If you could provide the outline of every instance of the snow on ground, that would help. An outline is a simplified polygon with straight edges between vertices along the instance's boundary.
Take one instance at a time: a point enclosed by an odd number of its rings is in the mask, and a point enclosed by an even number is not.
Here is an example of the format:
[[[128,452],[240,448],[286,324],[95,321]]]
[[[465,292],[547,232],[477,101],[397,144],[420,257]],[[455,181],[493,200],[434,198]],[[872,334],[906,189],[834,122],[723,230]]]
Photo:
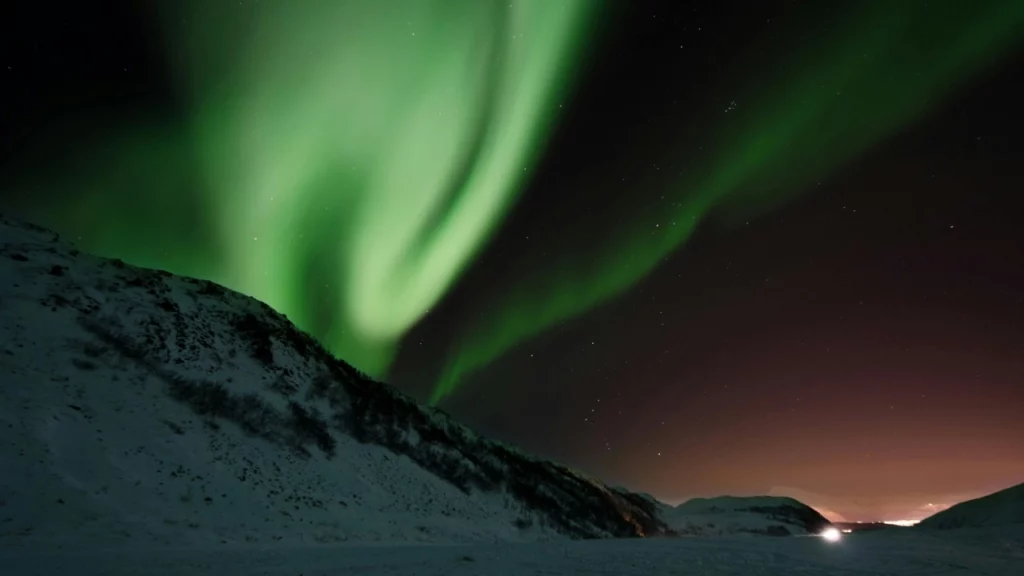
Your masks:
[[[347,542],[488,542],[658,533],[661,525],[638,504],[579,473],[482,438],[440,412],[420,406],[387,385],[374,382],[333,357],[264,304],[209,283],[82,254],[45,229],[0,219],[0,524],[0,547],[55,544],[101,546],[283,544]]]
[[[393,575],[724,574],[957,574],[1024,575],[1024,536],[1019,529],[889,530],[853,535],[834,545],[815,537],[769,538],[749,535],[572,541],[565,538],[652,535],[670,532],[659,514],[675,523],[694,519],[743,529],[764,527],[765,519],[789,525],[819,521],[785,502],[726,499],[692,501],[673,509],[645,496],[607,487],[577,472],[480,437],[439,412],[418,405],[386,385],[373,382],[329,355],[265,305],[214,285],[82,254],[44,229],[0,219],[0,575],[145,575],[337,574]]]
[[[872,532],[848,536],[835,545],[814,537],[769,538],[754,536],[598,540],[474,545],[390,545],[282,547],[241,547],[208,549],[132,549],[128,551],[0,550],[0,564],[10,576],[92,575],[203,576],[279,575],[326,576],[349,575],[372,576],[571,576],[597,575],[616,576],[682,575],[693,576],[869,576],[1021,576],[1024,572],[1024,533],[961,530],[936,532],[895,529],[890,533]]]

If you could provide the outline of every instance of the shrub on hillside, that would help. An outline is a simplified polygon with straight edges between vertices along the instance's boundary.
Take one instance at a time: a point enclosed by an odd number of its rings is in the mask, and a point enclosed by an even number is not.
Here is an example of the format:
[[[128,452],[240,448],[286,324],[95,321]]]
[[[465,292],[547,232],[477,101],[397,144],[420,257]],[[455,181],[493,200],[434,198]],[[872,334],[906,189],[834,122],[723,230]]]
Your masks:
[[[330,433],[326,421],[315,408],[307,408],[293,400],[288,403],[291,418],[290,427],[296,434],[301,443],[314,442],[329,458],[335,454],[336,441]]]

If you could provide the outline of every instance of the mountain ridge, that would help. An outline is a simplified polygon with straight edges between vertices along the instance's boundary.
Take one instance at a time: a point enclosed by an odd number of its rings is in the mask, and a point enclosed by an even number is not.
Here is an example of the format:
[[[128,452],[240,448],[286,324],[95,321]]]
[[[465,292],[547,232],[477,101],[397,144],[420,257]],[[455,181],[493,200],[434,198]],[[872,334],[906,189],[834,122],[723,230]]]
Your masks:
[[[935,530],[1002,526],[1018,524],[1024,525],[1024,482],[978,498],[961,502],[924,519],[916,525],[915,529]]]
[[[694,530],[690,522],[650,495],[611,487],[572,468],[525,454],[516,448],[478,435],[439,409],[423,406],[388,384],[372,380],[332,354],[265,303],[215,284],[83,253],[43,227],[0,216],[0,373],[8,375],[0,391],[0,459],[11,472],[0,479],[0,541],[21,544],[61,543],[190,545],[200,543],[468,542],[719,534],[737,532],[780,535],[815,531],[824,517],[809,518],[802,509],[729,510],[725,520],[705,511],[700,520],[722,520],[722,528]]]
[[[187,278],[88,255],[60,241],[52,231],[5,217],[0,222],[0,272],[7,281],[0,289],[0,313],[6,342],[16,343],[2,351],[4,371],[13,375],[2,390],[8,410],[3,410],[8,449],[3,457],[53,489],[54,501],[6,508],[14,528],[4,534],[31,539],[40,532],[26,524],[44,508],[92,518],[117,519],[127,533],[147,522],[129,513],[109,493],[156,481],[149,499],[137,494],[132,499],[142,508],[161,502],[167,526],[192,525],[202,533],[201,513],[168,510],[191,507],[158,490],[190,469],[218,469],[217,489],[204,477],[202,502],[211,505],[250,484],[256,465],[247,465],[223,447],[253,452],[276,472],[294,465],[341,492],[350,484],[374,494],[383,511],[363,506],[364,515],[394,516],[392,524],[424,524],[413,539],[403,530],[368,531],[370,539],[457,540],[495,537],[532,539],[559,536],[588,538],[654,535],[666,532],[653,507],[628,498],[568,467],[528,456],[512,447],[481,437],[437,409],[422,406],[389,385],[371,380],[334,356],[267,305],[207,281]],[[328,500],[329,491],[305,478],[294,480],[308,491],[282,484],[250,496],[256,503],[310,523],[308,516],[343,515],[350,504],[343,499]],[[131,380],[125,393],[143,397],[150,422],[136,422],[136,435],[150,440],[118,455],[106,447],[132,405],[109,388],[112,380]],[[175,465],[166,453],[152,462],[138,455],[169,442],[164,433],[174,439],[217,444],[207,462]],[[77,450],[91,454],[95,462],[63,463],[55,454],[54,440],[37,423],[46,420],[61,438],[74,427]],[[414,485],[430,485],[425,502],[403,496],[407,483],[390,481],[380,461],[402,469]],[[359,529],[320,530],[302,537],[329,541],[362,538]],[[4,491],[24,503],[36,487],[7,478]],[[108,480],[94,487],[67,470],[74,465]],[[217,533],[247,533],[259,541],[266,535],[248,526],[222,527]],[[330,463],[343,458],[349,465],[358,454],[358,472],[340,471]],[[173,459],[186,461],[195,455],[178,450]],[[170,531],[144,527],[166,539]],[[258,438],[263,444],[248,446],[245,437]],[[238,471],[224,474],[225,462]]]
[[[724,496],[691,498],[675,506],[662,504],[660,515],[672,530],[684,535],[719,535],[733,533],[747,533],[771,536],[787,536],[797,534],[818,534],[833,524],[817,511],[793,498],[777,496],[740,496]]]

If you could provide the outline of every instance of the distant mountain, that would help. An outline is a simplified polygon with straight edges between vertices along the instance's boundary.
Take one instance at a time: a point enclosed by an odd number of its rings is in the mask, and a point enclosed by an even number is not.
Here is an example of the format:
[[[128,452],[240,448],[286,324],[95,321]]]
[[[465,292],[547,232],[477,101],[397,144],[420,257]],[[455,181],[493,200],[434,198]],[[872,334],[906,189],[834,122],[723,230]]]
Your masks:
[[[975,499],[962,502],[922,520],[916,527],[923,529],[948,529],[966,527],[985,527],[1024,524],[1024,483]]]
[[[792,498],[767,496],[749,497],[724,496],[713,498],[694,498],[674,507],[663,505],[660,515],[669,528],[683,535],[720,535],[734,533],[748,533],[777,536],[817,534],[832,524],[827,519],[810,507]]]
[[[880,530],[897,530],[903,528],[903,527],[882,522],[833,522],[834,526],[842,530],[850,532],[862,532]]]
[[[0,481],[0,548],[31,544],[189,544],[256,542],[477,541],[646,536],[668,533],[655,501],[612,488],[569,468],[523,454],[513,448],[479,436],[438,410],[421,406],[392,387],[370,379],[329,353],[268,306],[215,284],[84,254],[41,227],[0,218]]]

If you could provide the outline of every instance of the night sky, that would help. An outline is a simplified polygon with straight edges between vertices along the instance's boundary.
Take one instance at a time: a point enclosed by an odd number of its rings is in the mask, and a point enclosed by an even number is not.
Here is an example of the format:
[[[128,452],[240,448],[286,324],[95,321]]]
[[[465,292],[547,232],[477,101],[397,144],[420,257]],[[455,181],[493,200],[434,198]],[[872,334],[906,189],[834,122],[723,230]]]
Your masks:
[[[249,0],[161,10],[149,2],[22,3],[0,21],[0,207],[48,225],[100,254],[216,280],[270,302],[354,364],[489,435],[672,503],[693,496],[773,494],[795,496],[837,521],[918,519],[956,502],[1024,481],[1024,240],[1021,163],[1024,153],[1024,8],[1014,0],[978,2],[623,1],[539,0],[531,14],[515,3],[440,0],[379,3],[349,2],[351,14],[318,0],[289,20]],[[293,197],[302,209],[277,207]]]

